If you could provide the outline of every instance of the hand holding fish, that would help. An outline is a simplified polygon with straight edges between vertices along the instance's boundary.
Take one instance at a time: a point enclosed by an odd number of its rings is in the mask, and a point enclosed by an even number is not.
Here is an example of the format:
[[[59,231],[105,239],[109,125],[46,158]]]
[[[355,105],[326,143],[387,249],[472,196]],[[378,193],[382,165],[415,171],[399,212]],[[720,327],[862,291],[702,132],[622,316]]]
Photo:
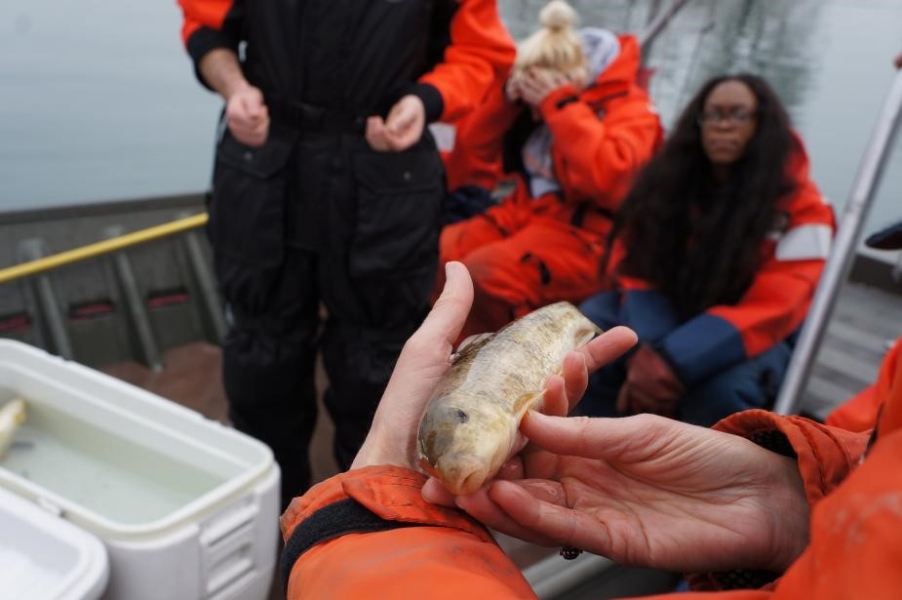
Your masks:
[[[352,464],[351,469],[372,465],[395,465],[416,469],[415,448],[417,427],[425,405],[438,382],[450,366],[453,344],[457,338],[472,304],[474,287],[465,266],[459,263],[449,263],[446,267],[446,285],[440,297],[423,323],[406,343],[374,417],[370,432]]]
[[[575,417],[562,418],[530,413],[520,426],[534,449],[522,457],[522,481],[496,480],[473,495],[452,497],[432,481],[422,490],[426,500],[459,507],[495,530],[543,545],[571,546],[605,556],[623,564],[686,571],[728,570],[740,566],[782,572],[801,553],[808,541],[808,505],[795,461],[762,448],[744,438],[651,415],[614,419]]]
[[[419,423],[427,404],[434,396],[437,388],[450,369],[454,342],[458,337],[473,301],[472,281],[465,267],[459,263],[449,263],[446,267],[446,283],[442,294],[422,325],[406,343],[377,411],[369,434],[353,463],[352,468],[374,465],[394,465],[417,469],[418,460],[417,437]],[[547,414],[566,415],[586,389],[589,373],[618,357],[635,343],[636,337],[631,330],[621,327],[612,330],[594,339],[574,352],[564,353],[561,374],[546,378],[541,410]]]

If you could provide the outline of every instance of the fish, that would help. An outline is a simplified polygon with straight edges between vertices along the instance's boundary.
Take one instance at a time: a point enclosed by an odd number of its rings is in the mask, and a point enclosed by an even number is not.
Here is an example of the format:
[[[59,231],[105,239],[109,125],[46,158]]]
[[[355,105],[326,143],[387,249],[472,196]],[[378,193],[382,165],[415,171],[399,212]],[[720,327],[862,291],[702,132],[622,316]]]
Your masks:
[[[6,403],[0,410],[0,459],[3,456],[13,441],[13,437],[20,425],[25,421],[27,414],[25,401],[20,398],[16,398]]]
[[[565,356],[594,338],[601,330],[571,303],[562,301],[539,308],[516,320],[496,332],[464,346],[453,358],[450,368],[437,385],[420,420],[417,437],[418,463],[422,471],[439,479],[449,491],[457,495],[472,494],[497,473],[504,462],[521,450],[527,441],[519,431],[520,421],[529,410],[542,410],[545,378],[552,374],[560,374]]]

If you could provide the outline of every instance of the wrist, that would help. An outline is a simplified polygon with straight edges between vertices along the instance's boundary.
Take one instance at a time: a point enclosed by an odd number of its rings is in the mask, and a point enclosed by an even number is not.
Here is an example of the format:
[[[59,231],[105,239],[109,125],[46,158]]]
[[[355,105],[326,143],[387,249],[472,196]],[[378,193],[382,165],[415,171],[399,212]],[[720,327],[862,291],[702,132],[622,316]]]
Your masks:
[[[222,90],[219,92],[226,102],[230,101],[236,94],[242,93],[252,88],[252,87],[242,75],[237,77],[231,78],[225,81]]]
[[[779,508],[772,512],[772,522],[768,524],[771,529],[773,542],[771,557],[765,568],[782,574],[801,554],[809,543],[810,507],[796,459],[772,453],[773,462],[772,483],[773,494],[768,499],[770,504]]]
[[[576,87],[569,83],[561,86],[550,92],[539,102],[538,108],[546,121],[552,116],[564,108],[568,105],[579,101],[579,93]]]
[[[438,121],[442,116],[445,110],[444,100],[438,89],[427,83],[417,83],[412,89],[408,91],[408,95],[416,96],[423,105],[425,120],[427,124]]]
[[[394,466],[416,470],[415,466],[412,466],[410,459],[390,444],[385,444],[380,442],[380,437],[371,432],[361,446],[349,469],[356,469],[373,466]]]

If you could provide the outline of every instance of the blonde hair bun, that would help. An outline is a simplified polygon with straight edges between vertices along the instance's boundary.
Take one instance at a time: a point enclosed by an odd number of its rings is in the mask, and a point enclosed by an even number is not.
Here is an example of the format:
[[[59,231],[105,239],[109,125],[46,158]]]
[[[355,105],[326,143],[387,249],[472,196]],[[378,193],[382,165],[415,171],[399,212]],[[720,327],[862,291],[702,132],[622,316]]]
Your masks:
[[[542,27],[520,43],[510,78],[515,82],[523,78],[528,70],[532,68],[548,69],[564,75],[576,88],[582,88],[588,83],[589,71],[587,60],[583,52],[581,38],[573,28],[578,20],[578,13],[564,0],[551,0],[540,12],[540,22]]]
[[[570,28],[576,25],[578,21],[578,13],[564,0],[551,0],[541,11],[539,17],[540,24],[544,27],[554,32],[558,32],[562,30]]]

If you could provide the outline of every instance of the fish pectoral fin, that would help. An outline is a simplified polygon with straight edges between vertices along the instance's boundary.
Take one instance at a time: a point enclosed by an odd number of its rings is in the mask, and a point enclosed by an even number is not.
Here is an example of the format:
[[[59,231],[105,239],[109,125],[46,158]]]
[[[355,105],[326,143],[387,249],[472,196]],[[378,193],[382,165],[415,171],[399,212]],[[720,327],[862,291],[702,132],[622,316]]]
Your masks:
[[[544,391],[532,392],[521,395],[516,401],[513,406],[515,414],[522,418],[522,417],[528,410],[541,408],[544,395]]]

